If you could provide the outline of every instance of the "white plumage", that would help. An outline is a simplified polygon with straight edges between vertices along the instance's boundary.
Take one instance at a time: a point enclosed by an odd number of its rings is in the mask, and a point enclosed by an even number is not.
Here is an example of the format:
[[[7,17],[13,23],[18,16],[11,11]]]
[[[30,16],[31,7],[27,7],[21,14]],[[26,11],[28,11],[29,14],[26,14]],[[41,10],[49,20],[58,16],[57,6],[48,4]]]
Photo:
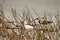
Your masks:
[[[36,19],[35,22],[35,24],[39,24],[39,20]]]
[[[33,27],[29,25],[25,25],[25,28],[28,29],[33,29]]]
[[[27,24],[27,21],[24,21],[24,27],[27,29],[33,29],[33,27]]]

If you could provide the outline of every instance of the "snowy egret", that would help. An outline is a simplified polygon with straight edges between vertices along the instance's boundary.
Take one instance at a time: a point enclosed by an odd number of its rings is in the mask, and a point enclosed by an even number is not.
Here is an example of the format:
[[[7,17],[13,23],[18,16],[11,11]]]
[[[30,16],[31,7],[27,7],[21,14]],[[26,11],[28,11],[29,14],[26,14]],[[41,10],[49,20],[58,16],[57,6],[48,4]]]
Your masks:
[[[27,21],[24,21],[24,27],[27,29],[33,29],[33,27],[29,25],[28,25]]]

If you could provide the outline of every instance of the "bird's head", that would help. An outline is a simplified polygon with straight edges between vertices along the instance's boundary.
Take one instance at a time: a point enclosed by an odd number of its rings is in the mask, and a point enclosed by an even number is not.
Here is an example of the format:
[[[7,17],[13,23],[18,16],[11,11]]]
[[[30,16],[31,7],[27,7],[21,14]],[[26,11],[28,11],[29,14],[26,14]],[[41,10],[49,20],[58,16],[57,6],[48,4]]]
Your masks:
[[[28,24],[27,23],[27,21],[24,21],[24,25]]]

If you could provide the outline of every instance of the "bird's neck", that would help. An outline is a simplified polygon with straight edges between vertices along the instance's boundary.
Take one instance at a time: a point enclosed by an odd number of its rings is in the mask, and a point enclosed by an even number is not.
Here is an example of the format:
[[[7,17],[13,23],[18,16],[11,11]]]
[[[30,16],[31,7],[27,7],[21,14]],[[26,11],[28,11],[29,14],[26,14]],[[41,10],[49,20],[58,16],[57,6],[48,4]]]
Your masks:
[[[28,25],[24,23],[24,27],[26,25]]]

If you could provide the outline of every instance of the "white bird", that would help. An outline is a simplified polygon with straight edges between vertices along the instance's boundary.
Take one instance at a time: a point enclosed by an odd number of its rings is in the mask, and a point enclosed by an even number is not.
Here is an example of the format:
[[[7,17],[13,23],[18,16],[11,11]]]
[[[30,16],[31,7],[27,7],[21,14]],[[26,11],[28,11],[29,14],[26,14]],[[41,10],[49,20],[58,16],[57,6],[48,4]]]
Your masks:
[[[33,29],[33,27],[27,24],[27,21],[24,21],[24,27],[27,29]]]

